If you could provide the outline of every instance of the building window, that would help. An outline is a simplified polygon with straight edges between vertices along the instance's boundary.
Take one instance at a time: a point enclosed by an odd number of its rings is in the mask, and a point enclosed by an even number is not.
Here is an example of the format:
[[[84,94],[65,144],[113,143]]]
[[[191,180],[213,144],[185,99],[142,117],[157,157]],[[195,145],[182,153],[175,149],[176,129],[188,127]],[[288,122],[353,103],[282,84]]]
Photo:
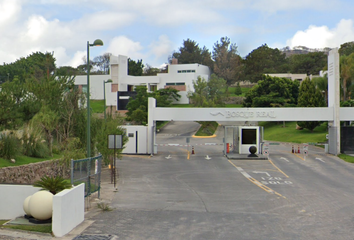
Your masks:
[[[183,82],[179,82],[175,83],[166,83],[166,86],[170,86],[181,85],[185,85],[185,83]]]
[[[177,73],[195,73],[195,70],[178,70]]]

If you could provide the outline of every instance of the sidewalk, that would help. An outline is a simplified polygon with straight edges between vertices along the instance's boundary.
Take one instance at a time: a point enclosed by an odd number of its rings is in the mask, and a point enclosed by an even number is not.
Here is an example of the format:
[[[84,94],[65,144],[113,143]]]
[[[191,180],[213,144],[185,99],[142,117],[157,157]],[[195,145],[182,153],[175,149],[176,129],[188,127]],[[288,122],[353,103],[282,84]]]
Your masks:
[[[54,239],[59,240],[71,240],[82,233],[82,232],[94,222],[90,219],[100,213],[102,210],[97,207],[97,202],[101,201],[109,203],[111,202],[116,192],[112,183],[111,185],[111,170],[107,168],[103,168],[101,175],[101,184],[100,199],[97,198],[98,193],[95,193],[89,197],[85,201],[85,220],[79,225],[74,229],[63,237],[58,238],[54,237],[50,234],[29,232],[27,231],[8,229],[0,229],[0,240],[27,240],[29,239],[34,240],[50,240]],[[118,175],[117,178],[118,181]]]

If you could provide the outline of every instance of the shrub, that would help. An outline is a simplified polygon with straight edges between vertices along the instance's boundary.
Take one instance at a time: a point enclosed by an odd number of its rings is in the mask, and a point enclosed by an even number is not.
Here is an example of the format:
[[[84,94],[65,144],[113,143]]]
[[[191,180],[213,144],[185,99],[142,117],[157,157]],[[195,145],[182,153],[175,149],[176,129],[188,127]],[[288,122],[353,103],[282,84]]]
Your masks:
[[[21,153],[19,140],[12,131],[9,133],[1,133],[0,136],[0,156],[8,160],[13,159],[17,156],[20,151]]]
[[[48,147],[48,146],[41,133],[41,131],[28,125],[24,129],[23,135],[22,136],[22,140],[23,154],[30,157],[34,157],[43,158],[49,156],[50,154]]]
[[[60,176],[52,177],[45,176],[40,179],[42,180],[37,181],[32,185],[35,187],[41,187],[41,190],[47,190],[53,194],[54,195],[65,189],[67,189],[71,188],[71,184],[66,180]]]

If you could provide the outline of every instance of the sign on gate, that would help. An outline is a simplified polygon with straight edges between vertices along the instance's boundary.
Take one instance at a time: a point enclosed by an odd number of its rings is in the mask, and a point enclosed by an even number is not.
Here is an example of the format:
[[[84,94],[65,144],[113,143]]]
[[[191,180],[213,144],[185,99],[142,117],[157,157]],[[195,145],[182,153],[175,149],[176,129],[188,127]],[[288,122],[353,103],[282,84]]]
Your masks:
[[[269,155],[269,147],[268,143],[264,143],[263,146],[263,151],[264,155],[270,156]]]
[[[303,151],[305,156],[309,155],[308,154],[308,146],[310,146],[306,143],[304,143],[303,146]]]

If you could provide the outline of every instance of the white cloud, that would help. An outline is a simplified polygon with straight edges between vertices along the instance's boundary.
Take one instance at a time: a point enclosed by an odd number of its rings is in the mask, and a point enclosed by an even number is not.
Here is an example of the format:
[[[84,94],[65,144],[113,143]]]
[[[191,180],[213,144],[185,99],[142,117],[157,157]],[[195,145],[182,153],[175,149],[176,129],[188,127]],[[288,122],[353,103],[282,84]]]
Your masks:
[[[298,46],[305,46],[311,48],[338,47],[345,42],[354,41],[354,28],[352,20],[346,20],[342,19],[334,29],[330,29],[326,26],[316,26],[312,25],[307,29],[303,31],[298,31],[291,39],[287,40],[287,46],[293,47]]]
[[[13,20],[17,18],[17,14],[21,11],[21,6],[18,0],[9,0],[7,1],[0,1],[0,25],[4,25],[9,23],[7,22],[12,22]]]
[[[135,42],[125,36],[118,36],[120,37],[115,37],[111,40],[107,49],[107,52],[111,53],[114,55],[124,55],[129,57],[133,59],[140,59],[144,58],[144,54],[140,53],[143,49],[140,42]]]
[[[60,62],[58,62],[58,66],[69,66],[76,67],[84,63],[83,58],[87,56],[87,52],[85,51],[77,51],[74,55],[74,57],[70,60],[66,62],[61,62],[64,64],[60,64]],[[66,59],[68,58],[65,53],[65,55],[62,57],[59,56],[58,59]],[[57,58],[57,55],[54,56]]]
[[[167,35],[161,35],[158,40],[150,44],[151,52],[156,58],[159,58],[163,56],[167,56],[169,54],[173,51],[172,45],[173,45],[172,41],[169,39]]]
[[[329,9],[337,5],[339,1],[337,0],[295,0],[297,1],[291,0],[251,0],[250,2],[249,0],[250,7],[257,10],[261,12],[271,13],[275,13],[281,11],[289,11],[309,9],[318,11],[324,9]]]

